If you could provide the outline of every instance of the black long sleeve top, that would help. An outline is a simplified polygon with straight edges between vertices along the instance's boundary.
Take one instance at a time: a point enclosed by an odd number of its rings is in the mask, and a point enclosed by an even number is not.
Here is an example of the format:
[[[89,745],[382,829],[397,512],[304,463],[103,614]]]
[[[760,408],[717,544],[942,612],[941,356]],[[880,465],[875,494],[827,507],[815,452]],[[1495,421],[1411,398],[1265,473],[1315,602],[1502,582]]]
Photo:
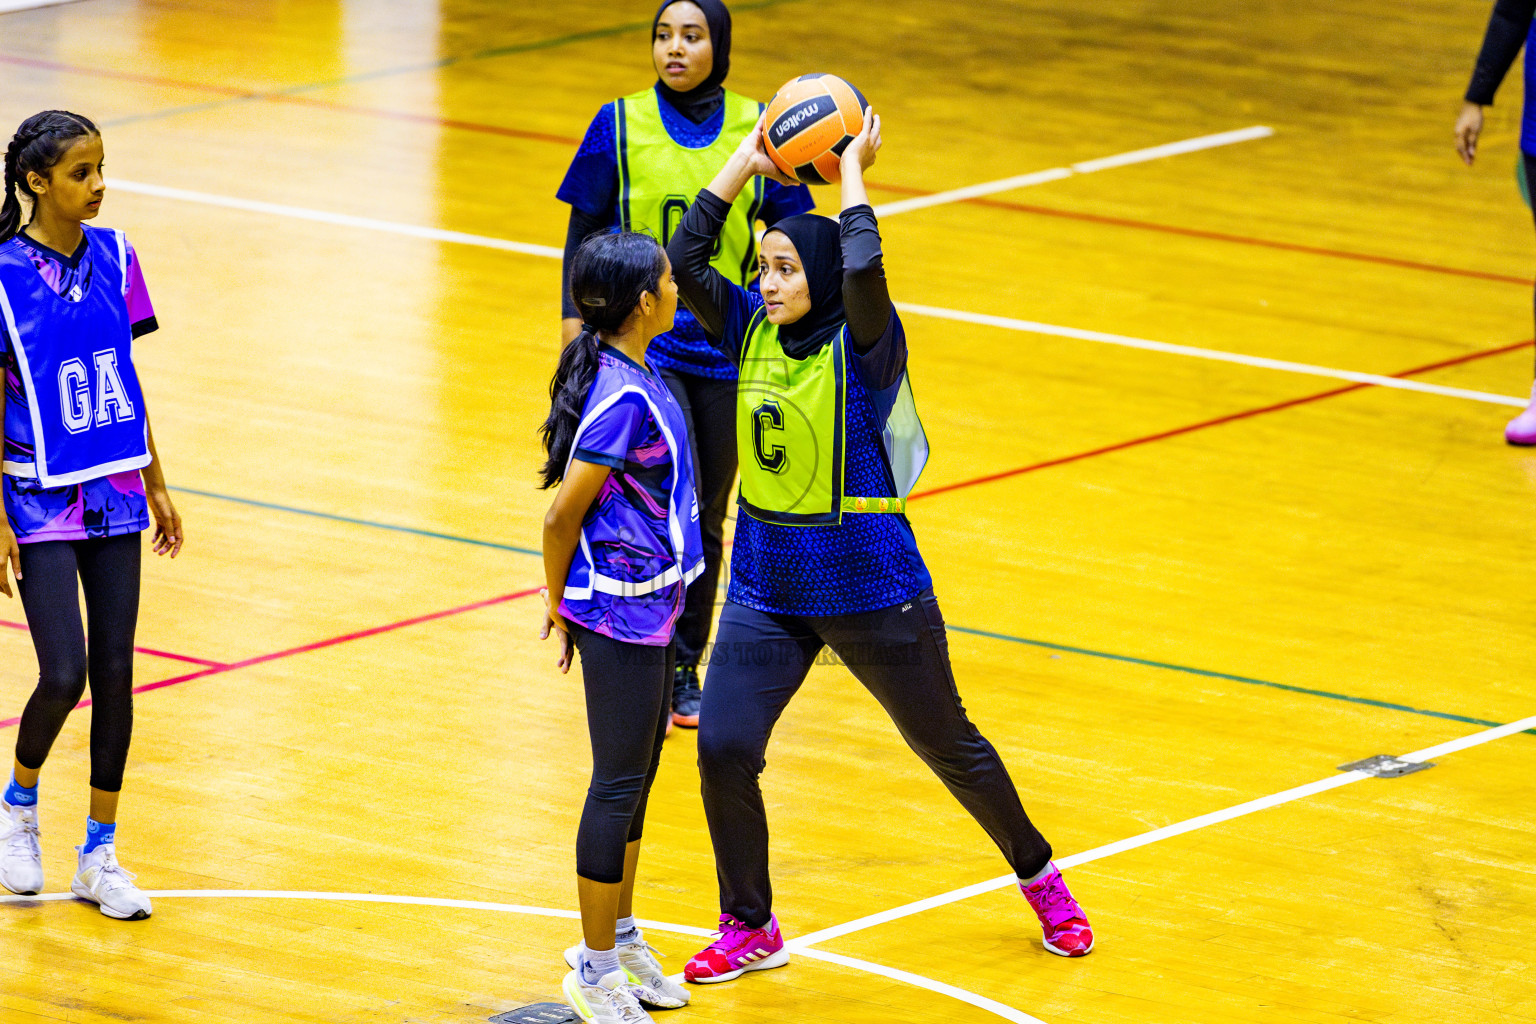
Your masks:
[[[844,304],[859,371],[867,387],[881,392],[898,382],[906,364],[906,337],[887,290],[877,219],[868,204],[844,210],[840,217]],[[709,340],[730,359],[738,362],[748,321],[761,299],[730,281],[709,265],[713,247],[731,206],[707,190],[702,190],[684,216],[667,249],[682,300],[703,327]]]
[[[1496,92],[1527,38],[1531,23],[1536,12],[1536,0],[1496,0],[1472,77],[1465,95],[1466,101],[1482,105],[1491,105]]]

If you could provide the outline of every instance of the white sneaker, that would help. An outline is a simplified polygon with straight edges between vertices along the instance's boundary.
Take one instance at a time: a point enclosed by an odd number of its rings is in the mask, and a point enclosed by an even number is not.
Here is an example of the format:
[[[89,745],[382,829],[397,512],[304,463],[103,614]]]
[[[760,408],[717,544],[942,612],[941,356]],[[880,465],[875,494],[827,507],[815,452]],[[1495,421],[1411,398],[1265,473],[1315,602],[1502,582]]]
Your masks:
[[[573,970],[564,977],[562,987],[567,1002],[583,1021],[592,1024],[654,1024],[653,1020],[640,1005],[632,993],[633,981],[622,968],[601,977],[596,985],[585,984],[579,970]]]
[[[131,881],[137,876],[118,865],[113,844],[103,844],[90,853],[80,853],[78,870],[70,889],[78,897],[98,904],[102,914],[116,919],[137,920],[148,918],[152,912],[150,900]]]
[[[655,958],[655,950],[643,941],[616,945],[621,965],[630,975],[632,992],[642,1005],[658,1009],[670,1009],[682,1007],[689,1002],[691,994],[676,982],[668,978]],[[580,954],[582,946],[578,944],[566,950],[565,961],[575,970],[580,971]]]
[[[0,884],[13,893],[32,896],[42,890],[44,882],[36,807],[11,805],[0,798]]]

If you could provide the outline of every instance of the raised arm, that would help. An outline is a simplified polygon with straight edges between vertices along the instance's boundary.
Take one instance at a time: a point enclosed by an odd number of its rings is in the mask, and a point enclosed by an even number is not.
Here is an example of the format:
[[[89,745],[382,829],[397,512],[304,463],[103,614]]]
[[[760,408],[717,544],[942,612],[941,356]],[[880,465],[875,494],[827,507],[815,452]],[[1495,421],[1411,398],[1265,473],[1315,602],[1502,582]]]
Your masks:
[[[738,318],[743,325],[750,306],[746,290],[723,276],[710,264],[713,250],[737,197],[754,175],[765,175],[781,182],[789,182],[770,161],[762,147],[762,117],[712,181],[686,211],[667,248],[682,299],[712,342],[728,355],[733,355],[742,339],[729,337],[731,324]]]
[[[681,300],[693,314],[710,339],[717,342],[723,335],[735,285],[718,272],[710,263],[712,251],[729,215],[731,204],[704,188],[684,214],[667,248]]]
[[[867,353],[886,335],[894,312],[885,277],[877,222],[866,192],[864,173],[873,163],[881,145],[880,120],[870,109],[866,111],[865,126],[841,155],[841,244],[843,260],[843,299],[854,347],[861,353]]]

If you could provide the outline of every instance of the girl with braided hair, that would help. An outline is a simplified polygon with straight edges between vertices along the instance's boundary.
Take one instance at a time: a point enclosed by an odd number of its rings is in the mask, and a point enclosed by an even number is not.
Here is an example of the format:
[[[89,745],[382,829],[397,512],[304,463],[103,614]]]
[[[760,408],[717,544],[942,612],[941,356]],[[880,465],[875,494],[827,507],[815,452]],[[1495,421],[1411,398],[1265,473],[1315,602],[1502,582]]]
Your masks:
[[[154,519],[153,551],[175,557],[184,542],[181,522],[166,488],[131,354],[132,341],[158,327],[136,255],[120,231],[85,226],[98,215],[104,193],[102,137],[90,119],[51,109],[24,120],[6,149],[0,223],[0,361],[4,365],[3,473],[0,477],[5,516],[0,522],[0,592],[12,596],[6,568],[13,569],[39,662],[39,681],[21,716],[13,772],[0,800],[0,886],[27,895],[43,889],[38,820],[38,775],[55,739],[89,682],[92,697],[90,811],[71,891],[116,919],[146,919],[152,905],[116,860],[116,812],[132,727],[132,662],[140,586],[141,534]],[[90,639],[89,650],[78,606],[83,588]],[[31,211],[23,224],[23,197]]]

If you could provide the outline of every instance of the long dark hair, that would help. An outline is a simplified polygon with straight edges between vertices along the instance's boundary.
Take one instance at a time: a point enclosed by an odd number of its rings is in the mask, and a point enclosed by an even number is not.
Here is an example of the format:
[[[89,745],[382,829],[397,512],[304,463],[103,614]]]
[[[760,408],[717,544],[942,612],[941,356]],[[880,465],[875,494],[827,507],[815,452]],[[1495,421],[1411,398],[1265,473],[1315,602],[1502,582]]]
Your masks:
[[[579,422],[598,369],[599,331],[617,332],[638,305],[644,292],[659,294],[660,280],[667,267],[666,254],[654,237],[632,232],[596,234],[583,241],[571,260],[571,294],[583,318],[581,334],[564,348],[550,386],[551,411],[540,429],[548,459],[541,471],[543,489],[559,483],[564,475]]]
[[[22,209],[17,188],[35,203],[36,196],[27,181],[27,173],[32,172],[44,175],[59,162],[68,148],[78,139],[101,134],[96,125],[84,116],[63,110],[45,110],[23,121],[6,149],[4,164],[4,196],[0,208],[0,242],[7,241],[21,229]]]

